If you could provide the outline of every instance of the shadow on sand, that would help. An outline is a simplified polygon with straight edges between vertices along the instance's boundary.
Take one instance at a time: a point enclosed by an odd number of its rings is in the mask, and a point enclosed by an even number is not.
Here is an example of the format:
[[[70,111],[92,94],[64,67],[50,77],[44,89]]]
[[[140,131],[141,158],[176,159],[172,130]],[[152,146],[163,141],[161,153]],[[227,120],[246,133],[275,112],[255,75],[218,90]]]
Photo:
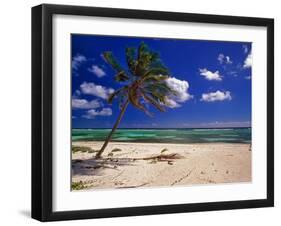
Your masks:
[[[135,161],[140,160],[149,160],[157,162],[166,162],[171,165],[172,165],[174,160],[183,158],[184,157],[176,153],[166,154],[161,153],[161,154],[148,157],[136,158],[113,158],[115,157],[96,159],[94,158],[82,160],[80,159],[72,160],[72,174],[75,175],[94,175],[99,176],[103,175],[102,172],[103,169],[109,169],[118,170],[118,166],[123,166],[127,165],[133,166]]]
[[[134,164],[134,159],[126,158],[113,158],[97,159],[93,158],[91,159],[79,160],[81,159],[72,160],[72,174],[75,175],[94,175],[99,176],[103,175],[103,170],[106,169],[118,170],[118,167],[121,166],[131,165],[132,167]]]

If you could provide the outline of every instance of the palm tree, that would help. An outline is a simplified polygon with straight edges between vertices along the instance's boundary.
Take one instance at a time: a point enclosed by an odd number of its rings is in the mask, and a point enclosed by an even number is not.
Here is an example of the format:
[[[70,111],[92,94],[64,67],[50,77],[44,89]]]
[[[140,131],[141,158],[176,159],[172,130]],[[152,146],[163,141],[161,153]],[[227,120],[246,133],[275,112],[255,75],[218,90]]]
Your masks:
[[[127,71],[120,65],[111,52],[104,52],[102,55],[106,62],[116,71],[115,80],[124,86],[117,90],[109,96],[108,101],[111,104],[114,99],[118,99],[120,111],[119,115],[111,131],[108,135],[102,147],[96,155],[96,158],[100,158],[103,152],[107,146],[114,132],[118,126],[129,104],[131,104],[151,117],[151,113],[147,109],[144,103],[153,105],[157,109],[162,112],[165,111],[166,98],[171,95],[175,95],[174,91],[167,85],[165,81],[169,76],[169,71],[163,64],[160,59],[159,54],[150,50],[144,42],[142,42],[137,49],[133,47],[126,48],[125,52],[128,69]]]

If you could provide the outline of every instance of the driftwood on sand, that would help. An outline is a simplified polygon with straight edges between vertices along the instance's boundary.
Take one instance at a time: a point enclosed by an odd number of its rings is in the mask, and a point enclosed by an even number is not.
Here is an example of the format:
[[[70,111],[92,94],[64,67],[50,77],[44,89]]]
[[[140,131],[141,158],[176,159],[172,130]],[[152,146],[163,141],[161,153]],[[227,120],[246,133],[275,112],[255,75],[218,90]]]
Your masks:
[[[171,153],[173,154],[162,154],[149,157],[137,158],[133,158],[136,160],[151,160],[166,161],[178,159],[180,159],[184,157],[176,153]]]

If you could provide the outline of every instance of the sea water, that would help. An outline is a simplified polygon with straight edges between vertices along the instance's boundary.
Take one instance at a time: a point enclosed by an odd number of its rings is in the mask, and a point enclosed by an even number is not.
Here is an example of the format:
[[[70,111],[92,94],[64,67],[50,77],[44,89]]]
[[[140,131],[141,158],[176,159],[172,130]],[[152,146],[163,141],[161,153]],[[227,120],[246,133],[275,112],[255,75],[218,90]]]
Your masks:
[[[212,143],[216,142],[231,143],[251,143],[251,128],[210,128],[204,129],[200,128],[192,129],[176,129],[172,128],[168,129],[125,129],[121,128],[116,130],[113,135],[111,141],[120,142],[140,142],[163,143]],[[104,141],[111,129],[72,129],[72,141]]]

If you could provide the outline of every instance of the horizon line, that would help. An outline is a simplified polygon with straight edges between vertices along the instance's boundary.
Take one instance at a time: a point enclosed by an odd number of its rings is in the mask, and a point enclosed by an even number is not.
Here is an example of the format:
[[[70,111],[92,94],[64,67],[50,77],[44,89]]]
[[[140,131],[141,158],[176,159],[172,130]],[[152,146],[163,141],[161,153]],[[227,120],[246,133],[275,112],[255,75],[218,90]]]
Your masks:
[[[243,128],[252,128],[252,126],[235,126],[233,127],[123,127],[117,128],[117,130],[120,129],[229,129],[238,128],[236,129]],[[112,127],[83,127],[85,128],[79,127],[81,128],[71,128],[74,129],[112,129]]]

